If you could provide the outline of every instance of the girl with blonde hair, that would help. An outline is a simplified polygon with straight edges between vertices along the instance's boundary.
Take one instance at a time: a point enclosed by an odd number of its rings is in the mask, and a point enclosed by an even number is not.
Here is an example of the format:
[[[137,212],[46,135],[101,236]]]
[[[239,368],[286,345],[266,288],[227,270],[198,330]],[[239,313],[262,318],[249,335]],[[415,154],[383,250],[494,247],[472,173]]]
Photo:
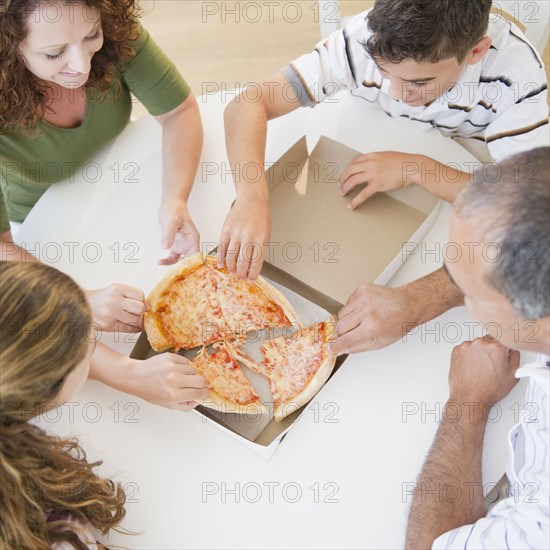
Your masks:
[[[0,262],[0,372],[0,483],[2,488],[0,500],[0,548],[8,550],[23,548],[33,550],[97,549],[106,547],[95,542],[91,527],[105,534],[118,525],[124,516],[125,495],[121,485],[98,475],[95,470],[102,462],[89,463],[78,442],[47,434],[31,422],[32,418],[45,411],[61,405],[75,394],[87,378],[93,346],[92,317],[84,293],[70,277],[48,266],[38,263]]]

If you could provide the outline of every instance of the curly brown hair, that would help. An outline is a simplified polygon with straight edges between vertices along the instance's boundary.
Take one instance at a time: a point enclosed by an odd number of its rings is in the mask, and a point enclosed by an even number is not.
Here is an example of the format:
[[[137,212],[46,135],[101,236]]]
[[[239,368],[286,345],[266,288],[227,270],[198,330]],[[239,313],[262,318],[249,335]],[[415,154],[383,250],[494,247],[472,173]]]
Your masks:
[[[53,542],[67,541],[76,549],[88,549],[77,536],[87,523],[104,533],[117,526],[124,516],[125,493],[121,485],[99,476],[93,471],[101,462],[90,463],[77,441],[50,435],[28,421],[36,415],[50,409],[69,374],[84,360],[90,345],[91,313],[83,292],[70,277],[44,264],[0,261],[0,363],[3,369],[0,384],[0,482],[2,489],[0,496],[0,549],[49,550]]]
[[[26,36],[28,31],[26,23],[27,15],[37,9],[44,0],[2,0],[0,7],[0,58],[2,62],[0,68],[0,133],[19,131],[27,135],[32,135],[47,105],[46,84],[35,77],[26,67],[25,61],[19,50],[20,45]],[[137,0],[62,0],[66,3],[83,3],[87,6],[95,8],[100,12],[104,39],[103,47],[92,58],[90,76],[85,86],[88,96],[91,92],[100,93],[105,92],[114,83],[117,87],[116,66],[129,61],[136,52],[129,42],[139,37],[139,26],[138,19],[141,11]]]

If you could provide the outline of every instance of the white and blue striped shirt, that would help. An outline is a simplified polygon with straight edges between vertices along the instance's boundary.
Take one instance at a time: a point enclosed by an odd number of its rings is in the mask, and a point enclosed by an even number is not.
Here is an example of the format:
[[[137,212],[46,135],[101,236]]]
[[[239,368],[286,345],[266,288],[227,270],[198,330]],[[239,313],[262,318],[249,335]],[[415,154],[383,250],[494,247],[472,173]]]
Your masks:
[[[432,549],[486,549],[490,548],[501,549],[546,549],[550,547],[550,487],[549,474],[550,468],[549,447],[550,443],[549,420],[550,367],[547,367],[546,358],[544,362],[529,364],[517,370],[516,377],[529,379],[525,406],[519,421],[509,432],[509,453],[507,465],[507,474],[511,487],[509,496],[494,506],[486,516],[475,523],[455,529],[438,537],[433,544]]]

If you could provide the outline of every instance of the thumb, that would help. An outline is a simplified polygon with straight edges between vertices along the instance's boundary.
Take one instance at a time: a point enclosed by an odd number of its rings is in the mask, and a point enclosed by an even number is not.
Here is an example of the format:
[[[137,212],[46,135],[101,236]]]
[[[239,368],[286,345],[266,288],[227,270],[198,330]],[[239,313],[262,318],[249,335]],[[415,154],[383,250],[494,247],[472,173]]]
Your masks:
[[[520,360],[520,352],[516,350],[510,349],[508,354],[509,364],[513,369],[514,371],[518,369],[519,368]]]
[[[167,223],[161,224],[162,228],[161,247],[164,249],[170,249],[173,244],[175,239],[176,233],[180,225],[177,219],[171,218]]]

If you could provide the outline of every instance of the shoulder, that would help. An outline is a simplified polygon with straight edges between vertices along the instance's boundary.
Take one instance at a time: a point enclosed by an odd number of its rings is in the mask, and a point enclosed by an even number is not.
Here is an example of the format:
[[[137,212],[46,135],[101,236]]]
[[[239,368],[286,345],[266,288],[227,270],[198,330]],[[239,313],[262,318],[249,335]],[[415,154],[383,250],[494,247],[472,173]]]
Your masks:
[[[346,24],[343,30],[348,37],[359,42],[363,42],[367,40],[371,34],[368,25],[369,14],[371,10],[369,9],[352,16]]]
[[[491,74],[498,72],[507,76],[513,80],[520,81],[527,77],[531,78],[535,74],[540,74],[541,78],[545,78],[544,65],[539,53],[522,32],[517,25],[503,18],[498,19],[489,23],[488,34],[492,40],[492,45],[482,61],[482,75]]]

